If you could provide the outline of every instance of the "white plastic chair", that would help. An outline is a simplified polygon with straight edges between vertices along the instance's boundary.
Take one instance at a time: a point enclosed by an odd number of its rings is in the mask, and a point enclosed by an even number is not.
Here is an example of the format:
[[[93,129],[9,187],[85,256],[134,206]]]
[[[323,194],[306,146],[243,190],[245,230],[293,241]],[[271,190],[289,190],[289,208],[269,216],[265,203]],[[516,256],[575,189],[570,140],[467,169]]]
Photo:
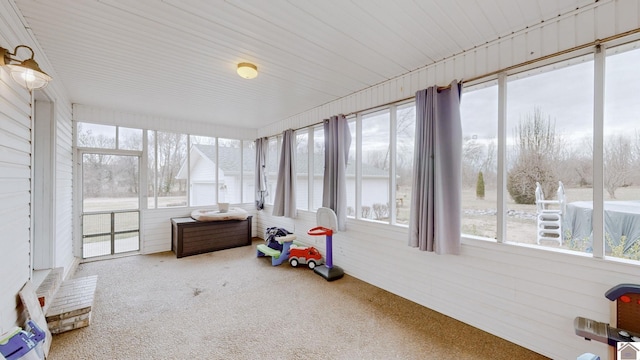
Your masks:
[[[540,184],[536,181],[536,188],[535,193],[536,197],[537,219],[537,245],[542,240],[557,241],[561,247],[562,243],[562,218],[566,211],[566,197],[563,184],[560,180],[557,192],[557,200],[546,200]]]

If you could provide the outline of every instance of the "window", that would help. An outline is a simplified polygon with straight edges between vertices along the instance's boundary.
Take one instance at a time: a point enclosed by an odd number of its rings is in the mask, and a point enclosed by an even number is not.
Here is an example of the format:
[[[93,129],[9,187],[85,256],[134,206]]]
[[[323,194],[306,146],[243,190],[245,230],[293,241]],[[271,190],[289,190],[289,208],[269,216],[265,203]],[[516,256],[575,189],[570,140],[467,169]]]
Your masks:
[[[177,178],[180,169],[187,159],[187,136],[183,134],[164,132],[156,131],[157,141],[157,156],[156,163],[158,208],[163,207],[187,206],[187,177],[181,178]]]
[[[492,239],[497,239],[497,168],[498,118],[498,85],[493,81],[464,89],[461,102],[461,117],[463,133],[462,170],[462,233],[469,235]]]
[[[309,210],[309,153],[309,136],[308,129],[297,130],[295,135],[296,147],[295,159],[296,163],[296,208],[302,210]]]
[[[147,175],[147,208],[150,209],[156,208],[156,190],[157,186],[156,179],[156,169],[157,165],[156,160],[156,131],[147,131],[147,169],[146,173]]]
[[[640,115],[640,103],[637,98],[640,91],[640,72],[637,65],[640,61],[639,43],[628,44],[607,50],[605,77],[604,153],[604,225],[605,231],[604,238],[605,254],[610,256],[635,260],[640,260],[640,227],[637,223],[640,212],[640,124],[638,120]]]
[[[141,175],[147,179],[147,189],[142,191],[147,200],[146,205],[147,209],[181,206],[199,206],[214,205],[219,201],[234,203],[254,203],[255,142],[221,138],[174,133],[77,122],[76,141],[78,147],[88,149],[102,149],[113,150],[119,154],[128,155],[137,152],[146,156],[147,167],[140,169]],[[99,180],[100,176],[95,174],[86,174],[87,178],[94,177]],[[143,136],[146,136],[147,148],[143,150]],[[128,177],[137,178],[138,174],[131,173]],[[122,187],[125,181],[119,180]]]
[[[593,131],[594,64],[592,54],[557,64],[549,65],[530,72],[509,76],[507,86],[507,119],[506,130],[507,160],[507,190],[509,194],[507,201],[507,239],[512,242],[538,244],[548,247],[559,247],[583,252],[591,250],[591,241],[588,235],[578,237],[575,229],[567,221],[577,201],[591,202],[593,198],[591,186],[592,182],[591,166],[593,157],[592,147]],[[553,224],[553,215],[542,215],[536,205],[536,182],[540,183],[544,199],[558,200],[558,190],[561,182],[565,188],[566,207],[559,221]],[[560,226],[562,234],[554,234],[553,228]]]
[[[241,141],[239,140],[218,138],[218,158],[219,162],[218,173],[218,194],[220,202],[237,203],[241,203],[242,181],[241,183],[242,161],[242,154]]]
[[[217,179],[219,168],[217,165],[218,161],[218,156],[216,138],[200,136],[190,136],[190,147],[188,163],[186,157],[176,177],[181,180],[189,182],[189,197],[191,206],[195,206],[212,205],[218,203],[218,183]]]
[[[94,124],[79,122],[77,125],[77,146],[80,147],[92,148],[109,149],[116,149],[116,126]]]
[[[595,58],[592,53],[507,75],[503,99],[499,98],[500,85],[493,79],[464,88],[461,104],[463,138],[462,165],[462,234],[471,237],[552,249],[589,253],[603,247],[607,256],[640,261],[640,227],[620,225],[637,223],[640,206],[640,126],[637,120],[640,110],[637,95],[640,91],[640,41],[608,49],[606,55],[604,137],[603,151],[594,156],[594,121],[594,98],[595,88]],[[377,111],[359,114],[349,121],[352,139],[347,168],[347,216],[397,225],[408,225],[412,186],[416,114],[413,102],[386,105]],[[313,174],[310,187],[298,181],[298,207],[305,209],[306,189],[312,189],[312,211],[321,206],[324,157],[324,133],[322,125],[297,132],[298,153],[309,162],[298,166],[299,181],[305,173]],[[592,234],[592,211],[596,192],[604,192],[605,234]],[[594,169],[604,168],[604,189],[594,190]],[[504,128],[499,128],[499,115],[505,115]],[[504,227],[507,232],[499,239],[497,230]],[[504,204],[498,204],[499,194],[505,194]],[[498,179],[505,179],[504,188],[498,188]],[[504,205],[505,214],[498,214],[499,205]],[[613,213],[628,213],[628,221],[625,217]],[[562,215],[551,218],[550,213]]]
[[[351,136],[351,144],[349,150],[349,155],[346,170],[346,182],[347,204],[347,217],[355,217],[356,201],[356,193],[358,188],[357,184],[356,169],[356,152],[357,142],[356,119],[348,119],[348,124]]]
[[[255,203],[256,192],[255,191],[255,174],[256,154],[255,141],[248,141],[242,141],[243,149],[243,190],[242,195],[243,199],[243,203]]]
[[[409,225],[409,210],[411,205],[413,169],[416,118],[415,107],[415,103],[409,104],[398,106],[396,110],[396,159],[395,163],[396,189],[395,199],[396,215],[396,224]]]
[[[324,129],[322,125],[317,127],[313,128],[313,154],[312,158],[313,166],[313,184],[312,188],[313,194],[313,209],[314,211],[321,207],[322,207],[323,191],[324,165]]]
[[[385,222],[389,222],[389,180],[390,158],[390,111],[388,109],[362,116],[362,169],[361,188],[362,194],[360,218]]]
[[[127,128],[118,126],[96,124],[81,122],[77,122],[77,146],[82,148],[105,149],[112,149],[127,150],[142,151],[142,129]]]
[[[267,160],[266,168],[267,176],[267,195],[264,203],[272,205],[274,201],[276,185],[277,185],[277,177],[279,165],[279,147],[280,142],[278,137],[271,137],[268,141]]]
[[[129,128],[119,127],[117,128],[118,138],[117,149],[142,151],[142,129],[135,129]]]

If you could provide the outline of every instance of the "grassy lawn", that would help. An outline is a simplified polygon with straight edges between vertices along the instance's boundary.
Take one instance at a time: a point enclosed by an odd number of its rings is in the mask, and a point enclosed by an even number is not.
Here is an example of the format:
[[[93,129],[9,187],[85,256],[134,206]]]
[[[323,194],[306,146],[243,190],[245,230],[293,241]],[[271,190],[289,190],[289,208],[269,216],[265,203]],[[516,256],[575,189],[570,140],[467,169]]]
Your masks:
[[[476,199],[475,188],[464,188],[462,194],[463,201],[462,206],[463,210],[462,229],[463,233],[478,236],[494,239],[496,235],[497,218],[495,213],[497,201],[496,190],[486,190],[484,199]],[[512,212],[507,218],[507,239],[512,242],[534,244],[536,243],[536,233],[537,223],[535,219],[536,205],[515,204],[507,193],[507,209]],[[616,192],[616,199],[611,199],[605,191],[605,201],[619,201],[640,200],[640,186],[619,188]],[[593,201],[593,192],[591,188],[566,188],[565,190],[568,204],[575,201]],[[540,245],[550,247],[559,247],[558,242],[545,242]],[[571,244],[565,242],[562,248],[571,248]]]
[[[475,188],[464,188],[462,192],[462,232],[465,234],[495,239],[497,222],[497,197],[495,189],[486,189],[484,199],[476,199]],[[512,242],[532,244],[536,244],[536,205],[529,205],[517,204],[507,195],[507,209],[509,213],[507,220],[507,239]],[[84,203],[85,211],[96,212],[138,208],[138,198],[99,198],[97,199],[85,199]],[[85,234],[109,233],[111,224],[110,214],[95,215],[85,216],[83,228]],[[139,221],[137,213],[116,215],[116,231],[139,229]],[[616,199],[611,199],[605,191],[605,201],[615,200],[619,201],[640,200],[640,186],[619,188],[616,192]],[[565,188],[568,203],[576,201],[591,201],[593,197],[591,188]],[[397,222],[401,224],[408,224],[410,204],[406,201],[397,205]],[[158,199],[159,207],[166,207],[184,202],[185,197],[164,197]],[[560,247],[557,242],[553,241],[540,244],[547,247]],[[86,242],[104,241],[103,237],[86,238]],[[562,248],[571,248],[570,244],[565,242]],[[123,237],[132,236],[129,234],[117,235]],[[397,195],[402,196],[402,188]]]

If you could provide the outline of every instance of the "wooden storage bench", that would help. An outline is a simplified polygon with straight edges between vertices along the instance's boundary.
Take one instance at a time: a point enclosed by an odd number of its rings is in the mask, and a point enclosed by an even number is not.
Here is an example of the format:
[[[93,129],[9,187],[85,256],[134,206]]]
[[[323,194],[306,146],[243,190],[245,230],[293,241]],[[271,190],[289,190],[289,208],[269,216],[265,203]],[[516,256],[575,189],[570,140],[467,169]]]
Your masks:
[[[190,217],[174,218],[171,219],[172,227],[172,250],[178,258],[209,252],[236,247],[251,245],[252,233],[252,216],[248,216],[246,220],[201,221],[196,221]]]

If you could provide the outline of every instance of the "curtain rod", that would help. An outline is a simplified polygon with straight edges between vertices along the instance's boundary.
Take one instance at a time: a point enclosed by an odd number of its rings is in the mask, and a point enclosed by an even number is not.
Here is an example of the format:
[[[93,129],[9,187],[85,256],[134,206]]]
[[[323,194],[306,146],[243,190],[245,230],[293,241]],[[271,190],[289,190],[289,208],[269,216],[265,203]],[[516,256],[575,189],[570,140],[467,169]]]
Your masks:
[[[632,35],[640,33],[640,28],[636,28],[619,34],[610,36],[602,39],[597,39],[591,42],[580,45],[551,54],[527,61],[501,69],[478,76],[473,77],[465,80],[461,80],[462,83],[474,82],[483,78],[493,76],[501,73],[506,72],[522,67],[563,55],[580,50],[593,46],[600,46],[600,44],[608,42]],[[405,101],[415,98],[415,95],[400,99],[387,103],[378,105],[344,114],[345,117],[353,115],[358,113],[367,111]],[[294,129],[294,131],[321,124],[325,121],[323,119],[322,121]],[[437,87],[438,92],[449,89],[451,85]]]

